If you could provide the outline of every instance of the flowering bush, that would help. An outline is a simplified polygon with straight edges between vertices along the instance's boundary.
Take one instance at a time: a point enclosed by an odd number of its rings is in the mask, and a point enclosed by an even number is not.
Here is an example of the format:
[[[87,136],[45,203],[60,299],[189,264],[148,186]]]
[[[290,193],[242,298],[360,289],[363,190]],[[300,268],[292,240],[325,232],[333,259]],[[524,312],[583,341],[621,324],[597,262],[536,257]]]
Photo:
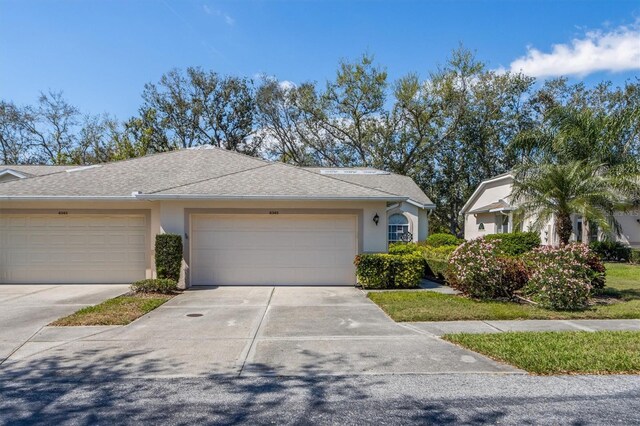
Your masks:
[[[585,308],[588,304],[589,298],[594,288],[600,288],[604,286],[604,266],[597,255],[592,252],[586,245],[575,243],[559,247],[542,247],[535,249],[526,256],[526,260],[529,265],[530,275],[525,291],[535,301],[545,308],[567,310]]]
[[[510,298],[527,283],[527,271],[524,263],[519,258],[504,256],[498,249],[499,240],[487,241],[481,238],[465,242],[454,251],[449,260],[449,267],[446,273],[448,283],[454,288],[474,298],[483,299]]]

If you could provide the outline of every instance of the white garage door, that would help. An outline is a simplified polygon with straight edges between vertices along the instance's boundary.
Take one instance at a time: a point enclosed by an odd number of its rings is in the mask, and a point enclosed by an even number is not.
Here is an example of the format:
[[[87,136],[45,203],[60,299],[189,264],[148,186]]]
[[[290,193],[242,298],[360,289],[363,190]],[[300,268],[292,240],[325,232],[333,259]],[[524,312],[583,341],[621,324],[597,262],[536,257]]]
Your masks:
[[[86,215],[2,214],[0,221],[0,283],[126,283],[145,278],[147,243],[147,227],[144,215]]]
[[[351,215],[261,215],[238,214],[234,215],[193,215],[191,233],[191,285],[355,285],[354,257],[357,252],[356,217]]]

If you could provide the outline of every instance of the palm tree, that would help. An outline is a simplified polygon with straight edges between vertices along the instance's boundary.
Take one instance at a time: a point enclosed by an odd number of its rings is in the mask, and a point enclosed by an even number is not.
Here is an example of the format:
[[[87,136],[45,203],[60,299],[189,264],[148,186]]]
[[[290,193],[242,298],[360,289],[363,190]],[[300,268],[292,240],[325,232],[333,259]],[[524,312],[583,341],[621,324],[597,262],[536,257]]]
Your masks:
[[[552,218],[556,218],[556,230],[562,244],[568,243],[572,230],[571,214],[582,215],[584,227],[596,226],[607,234],[611,232],[619,234],[620,228],[613,214],[640,205],[640,109],[633,107],[611,112],[586,108],[557,106],[547,111],[543,126],[521,132],[514,141],[514,147],[526,155],[523,164],[514,170],[515,178],[513,193],[514,201],[520,204],[520,213],[535,218],[534,227],[540,228]],[[585,238],[589,233],[582,231]]]
[[[528,162],[515,169],[512,196],[514,204],[519,206],[518,212],[520,216],[534,218],[533,228],[539,230],[554,217],[555,219],[555,229],[562,245],[568,243],[572,232],[572,214],[582,215],[583,221],[599,228],[606,233],[613,232],[619,234],[620,227],[613,214],[631,208],[638,193],[638,176],[612,173],[618,168],[609,168],[605,165],[593,162],[579,161],[572,161],[564,164],[550,163],[535,164]]]

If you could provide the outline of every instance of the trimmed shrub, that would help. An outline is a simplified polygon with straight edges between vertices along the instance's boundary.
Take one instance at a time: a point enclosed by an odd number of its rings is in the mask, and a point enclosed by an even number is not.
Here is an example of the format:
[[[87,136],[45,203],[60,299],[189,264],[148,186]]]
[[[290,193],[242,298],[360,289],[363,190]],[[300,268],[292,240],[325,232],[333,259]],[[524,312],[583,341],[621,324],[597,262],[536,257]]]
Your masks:
[[[634,249],[631,251],[630,262],[636,264],[640,264],[640,250]]]
[[[632,250],[631,248],[617,241],[594,241],[589,244],[589,248],[594,252],[600,256],[602,260],[607,261],[629,262],[631,260]]]
[[[147,279],[134,282],[131,286],[131,291],[138,293],[157,293],[170,294],[178,290],[177,283],[176,281],[169,279]]]
[[[487,235],[484,238],[488,241],[498,241],[497,246],[498,250],[509,256],[518,256],[534,249],[540,246],[541,242],[539,234],[534,232],[518,232],[516,233],[495,234]]]
[[[155,261],[157,274],[158,278],[164,279],[164,278],[173,280],[177,282],[179,280],[183,253],[182,239],[180,235],[176,234],[157,234],[155,242]]]
[[[447,245],[443,246],[435,247],[426,246],[422,247],[422,252],[427,264],[426,267],[426,275],[442,280],[445,279],[449,263],[449,259],[452,253],[456,250],[458,246],[452,245]]]
[[[457,237],[451,234],[443,233],[435,233],[428,236],[423,245],[434,247],[447,246],[453,245],[458,246],[464,242],[464,240]]]
[[[403,255],[404,254],[421,253],[423,248],[413,243],[391,243],[388,250],[389,254]]]
[[[479,238],[464,243],[456,249],[450,257],[446,277],[450,286],[473,298],[488,300],[489,299],[512,298],[514,293],[522,289],[527,281],[527,272],[525,264],[520,258],[504,256],[498,248],[499,240],[489,241]]]
[[[386,288],[414,288],[419,286],[420,280],[424,274],[425,262],[422,256],[417,253],[403,255],[379,253],[373,254],[363,254],[356,256],[354,263],[356,266],[358,281],[364,288],[381,289]]]
[[[589,298],[595,286],[604,286],[604,267],[597,255],[590,251],[586,245],[574,243],[556,248],[552,247],[540,247],[527,255],[527,260],[530,266],[529,281],[524,292],[544,308],[560,310],[573,310],[585,308],[589,302]]]

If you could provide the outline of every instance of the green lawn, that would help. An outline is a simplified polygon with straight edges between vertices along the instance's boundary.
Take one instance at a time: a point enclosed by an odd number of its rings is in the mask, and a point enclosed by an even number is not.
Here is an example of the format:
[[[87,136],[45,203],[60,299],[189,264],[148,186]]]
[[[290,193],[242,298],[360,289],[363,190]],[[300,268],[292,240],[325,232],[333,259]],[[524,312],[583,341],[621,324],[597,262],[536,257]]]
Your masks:
[[[132,295],[126,295],[107,300],[97,305],[84,308],[70,315],[57,320],[50,324],[53,326],[80,326],[103,325],[126,325],[143,315],[157,308],[173,297],[173,295],[159,294],[134,294]]]
[[[588,309],[580,311],[552,311],[538,308],[531,305],[503,302],[479,302],[459,296],[446,295],[424,291],[397,291],[369,293],[368,297],[377,304],[396,321],[441,321],[464,320],[500,320],[523,319],[621,319],[640,318],[640,266],[636,265],[608,263],[607,268],[607,290],[604,294],[609,298],[616,298],[613,303],[596,305]]]
[[[512,332],[496,334],[454,334],[442,336],[447,340],[499,361],[505,362],[532,373],[539,374],[609,374],[618,373],[635,374],[640,373],[640,332],[632,331],[603,331],[599,332]]]

